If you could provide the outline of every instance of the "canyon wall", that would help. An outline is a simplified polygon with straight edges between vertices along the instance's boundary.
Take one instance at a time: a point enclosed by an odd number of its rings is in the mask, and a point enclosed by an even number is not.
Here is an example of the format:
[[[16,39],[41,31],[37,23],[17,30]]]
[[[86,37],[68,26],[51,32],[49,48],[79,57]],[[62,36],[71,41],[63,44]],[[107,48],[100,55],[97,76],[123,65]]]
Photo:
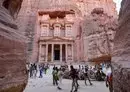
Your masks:
[[[0,3],[0,92],[22,92],[24,89],[26,85],[27,81],[26,63],[26,48],[27,46],[25,40],[26,40],[25,38],[19,31],[17,24],[14,21],[16,18],[19,10],[21,6],[22,0],[1,0]]]
[[[82,35],[84,47],[84,59],[87,61],[94,61],[99,62],[97,61],[101,62],[100,61],[110,60],[111,56],[112,56],[113,48],[113,40],[116,32],[117,22],[117,18],[114,17],[109,15],[109,14],[104,12],[103,8],[95,8],[95,10],[94,8],[92,12],[91,10],[91,15],[85,18],[85,19],[82,23]]]
[[[119,16],[119,26],[116,33],[114,41],[114,51],[112,59],[113,69],[113,82],[114,92],[129,92],[130,90],[130,0],[122,0],[121,8]]]
[[[39,4],[38,0],[23,0],[20,11],[19,12],[17,19],[16,18],[15,22],[20,24],[17,26],[19,27],[19,31],[20,31],[22,35],[24,35],[27,39],[26,38],[27,44],[27,52],[26,50],[27,55],[28,59],[27,57],[27,62],[31,61],[32,62],[36,62],[35,60],[33,61],[31,59],[33,48],[34,37],[35,31],[34,32],[36,23],[37,16],[38,4]]]

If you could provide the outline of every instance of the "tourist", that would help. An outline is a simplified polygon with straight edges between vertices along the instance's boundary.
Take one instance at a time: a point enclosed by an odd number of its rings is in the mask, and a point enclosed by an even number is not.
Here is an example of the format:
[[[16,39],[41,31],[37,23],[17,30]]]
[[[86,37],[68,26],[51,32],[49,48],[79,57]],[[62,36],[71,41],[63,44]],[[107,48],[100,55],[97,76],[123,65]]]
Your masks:
[[[53,85],[58,85],[58,68],[57,67],[53,67],[53,73],[52,71],[53,79]]]
[[[84,70],[84,66],[82,64],[82,70]]]
[[[59,82],[61,85],[62,83],[62,81],[64,73],[63,72],[61,68],[60,68],[58,72]]]
[[[33,65],[32,63],[29,70],[30,74],[30,79],[33,75]]]
[[[72,79],[72,85],[71,92],[73,92],[73,89],[74,91],[75,92],[77,92],[79,84],[78,83],[78,71],[77,73],[76,68],[75,70],[71,64],[70,68],[71,70],[70,71],[70,75]],[[75,91],[74,89],[75,88]]]
[[[39,78],[42,78],[43,77],[42,72],[43,74],[43,67],[41,66],[39,66],[39,69],[40,73]]]
[[[102,68],[99,68],[96,73],[96,80],[99,81],[104,81],[106,76],[106,75],[102,70]]]
[[[44,67],[44,72],[46,75],[48,67],[47,63]]]
[[[34,70],[33,68],[34,74],[34,78],[36,78],[37,74],[37,66],[34,62],[33,66]]]
[[[29,75],[30,68],[30,64],[28,63],[26,64],[27,74]]]
[[[92,85],[91,81],[88,74],[88,66],[85,66],[84,73],[84,75],[85,85],[87,85],[86,80],[88,79],[90,85]]]
[[[79,78],[79,79],[83,79],[82,74],[83,76],[83,71],[80,65],[79,66],[78,72]]]
[[[55,67],[52,73],[53,77],[53,85],[56,85],[59,90],[61,90],[60,86],[59,88],[58,79],[59,81],[58,71],[59,71],[57,67]]]
[[[109,92],[113,92],[113,88],[112,77],[112,73],[111,72],[107,74],[106,79],[106,87],[109,87]]]

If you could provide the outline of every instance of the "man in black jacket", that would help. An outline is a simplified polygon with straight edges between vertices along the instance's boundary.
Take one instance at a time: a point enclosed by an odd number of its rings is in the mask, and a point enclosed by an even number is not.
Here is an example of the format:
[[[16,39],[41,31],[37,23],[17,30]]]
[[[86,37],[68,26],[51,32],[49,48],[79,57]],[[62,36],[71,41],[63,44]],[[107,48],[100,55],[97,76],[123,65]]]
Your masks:
[[[85,85],[87,85],[86,80],[87,82],[87,78],[90,84],[91,86],[92,84],[88,74],[88,67],[86,65],[85,68],[84,75]]]
[[[72,87],[71,92],[73,92],[74,87],[75,88],[74,92],[77,92],[79,84],[78,86],[78,71],[77,73],[76,68],[75,70],[71,64],[70,68],[71,70],[70,71],[70,75],[72,79]]]

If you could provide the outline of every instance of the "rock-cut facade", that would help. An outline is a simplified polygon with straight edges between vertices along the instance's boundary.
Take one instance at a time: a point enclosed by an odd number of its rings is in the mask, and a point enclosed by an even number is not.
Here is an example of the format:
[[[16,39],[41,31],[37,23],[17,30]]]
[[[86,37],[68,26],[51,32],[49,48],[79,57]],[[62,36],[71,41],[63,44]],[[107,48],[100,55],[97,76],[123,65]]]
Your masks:
[[[68,63],[86,61],[99,56],[102,56],[102,54],[108,54],[106,49],[108,49],[106,45],[105,44],[103,48],[100,48],[103,44],[98,45],[101,50],[100,52],[96,51],[99,49],[94,49],[94,44],[90,41],[97,38],[95,35],[98,35],[98,37],[102,37],[99,35],[103,35],[102,38],[98,38],[99,40],[104,39],[109,40],[113,40],[113,37],[115,32],[115,28],[109,28],[111,29],[106,28],[106,33],[103,28],[98,27],[101,25],[95,22],[89,22],[92,24],[90,25],[86,25],[85,22],[92,21],[98,17],[99,19],[100,17],[99,22],[106,18],[108,21],[114,19],[116,19],[117,15],[116,10],[115,11],[116,6],[114,2],[111,0],[58,0],[23,0],[22,6],[16,22],[20,22],[19,26],[20,30],[28,39],[28,50],[27,48],[28,60],[30,62],[38,62],[42,63],[46,62],[53,63]],[[88,31],[92,31],[97,32],[96,34],[92,34]],[[108,34],[109,33],[111,37],[105,37],[104,35]],[[93,40],[98,42],[104,44],[102,41],[95,40]],[[109,23],[108,22],[109,26],[113,26],[113,24]],[[95,30],[99,29],[100,33],[100,34]],[[95,51],[94,53],[93,50],[95,50]],[[95,13],[92,12],[94,11]],[[114,43],[109,43],[112,44]],[[104,24],[105,25],[105,21]]]

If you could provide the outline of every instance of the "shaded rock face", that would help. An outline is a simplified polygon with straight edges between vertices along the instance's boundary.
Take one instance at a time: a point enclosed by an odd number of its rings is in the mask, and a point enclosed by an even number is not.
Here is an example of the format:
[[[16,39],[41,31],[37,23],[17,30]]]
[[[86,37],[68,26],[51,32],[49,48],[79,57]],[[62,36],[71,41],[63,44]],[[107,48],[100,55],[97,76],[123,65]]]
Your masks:
[[[26,43],[24,41],[25,39],[18,30],[18,28],[14,21],[15,15],[17,15],[19,9],[21,4],[22,0],[1,0],[0,3],[0,92],[22,92],[24,88],[26,85],[27,81],[26,64]]]
[[[130,6],[129,8],[130,4],[130,0],[122,0],[122,4],[121,9],[119,16],[119,26],[117,30],[117,32],[115,36],[114,45],[114,51],[113,55],[114,54],[112,58],[113,68],[113,80],[114,92],[129,92],[130,90]]]
[[[4,0],[3,4],[2,2],[3,7],[7,9],[9,11],[10,15],[14,16],[12,17],[16,17],[16,16],[18,12],[21,7],[22,0]]]
[[[83,22],[82,24],[82,28],[83,32],[82,31],[84,46],[84,50],[85,60],[91,60],[95,58],[102,57],[111,56],[113,49],[113,41],[116,31],[117,23],[117,19],[115,17],[111,16],[106,13],[105,14],[103,8],[95,8],[91,13],[91,15],[86,18]]]

